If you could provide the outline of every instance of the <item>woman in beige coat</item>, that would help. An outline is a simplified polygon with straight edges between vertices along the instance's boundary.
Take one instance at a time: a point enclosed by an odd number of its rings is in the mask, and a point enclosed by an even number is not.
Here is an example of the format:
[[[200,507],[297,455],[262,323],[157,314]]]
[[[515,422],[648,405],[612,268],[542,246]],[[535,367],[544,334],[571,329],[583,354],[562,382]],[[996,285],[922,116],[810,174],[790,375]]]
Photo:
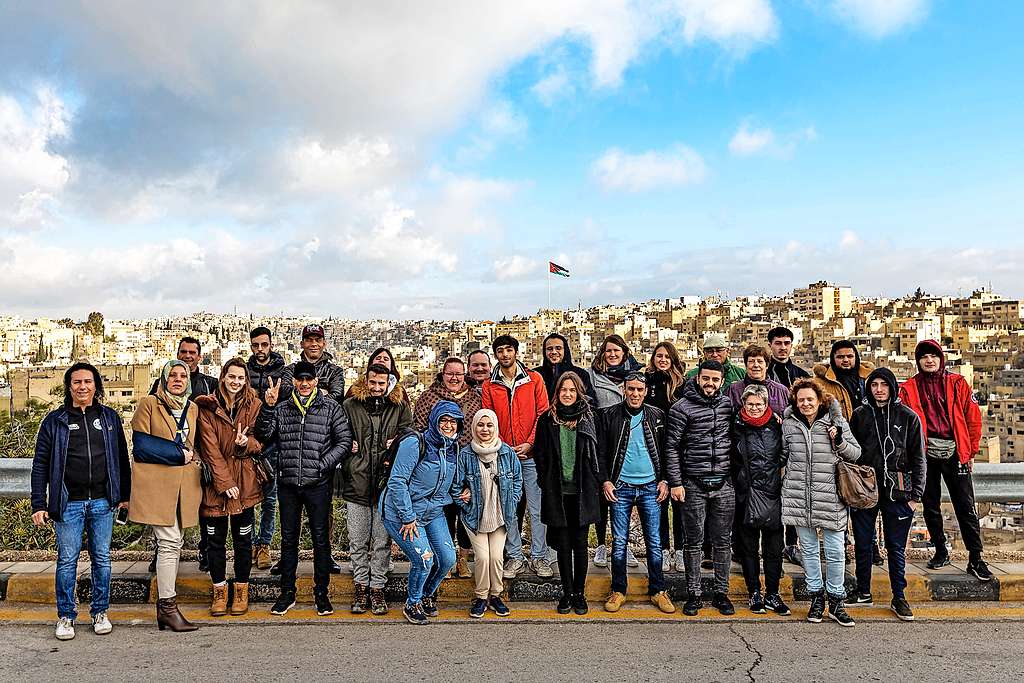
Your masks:
[[[129,509],[129,520],[153,526],[157,547],[157,620],[160,630],[191,631],[197,628],[180,613],[176,604],[176,576],[183,540],[183,529],[196,526],[200,522],[198,512],[202,494],[199,460],[194,453],[199,408],[188,399],[191,393],[189,367],[181,361],[172,360],[165,365],[161,373],[157,393],[142,398],[132,419],[133,441],[132,494]]]

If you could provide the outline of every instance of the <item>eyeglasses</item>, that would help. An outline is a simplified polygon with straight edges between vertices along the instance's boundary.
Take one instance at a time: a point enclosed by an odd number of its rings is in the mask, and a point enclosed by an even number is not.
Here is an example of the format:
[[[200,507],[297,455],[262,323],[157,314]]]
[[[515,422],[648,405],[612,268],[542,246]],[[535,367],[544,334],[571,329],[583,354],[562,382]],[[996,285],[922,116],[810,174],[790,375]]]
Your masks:
[[[438,422],[439,425],[448,424],[457,426],[458,422],[455,418],[447,417],[441,417]]]
[[[447,372],[443,373],[443,377],[456,378],[461,377],[465,374],[461,372]]]

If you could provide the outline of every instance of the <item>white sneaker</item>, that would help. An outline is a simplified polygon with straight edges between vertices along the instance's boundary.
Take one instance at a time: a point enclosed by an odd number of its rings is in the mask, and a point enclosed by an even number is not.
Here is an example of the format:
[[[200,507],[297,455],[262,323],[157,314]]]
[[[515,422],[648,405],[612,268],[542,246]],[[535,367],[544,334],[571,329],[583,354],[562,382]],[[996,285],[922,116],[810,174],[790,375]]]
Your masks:
[[[667,549],[663,549],[662,569],[663,573],[667,573],[671,571],[673,566],[672,559],[672,553]]]
[[[639,566],[639,561],[635,556],[632,550],[627,545],[626,562],[627,566],[634,568]]]
[[[112,625],[109,620],[106,612],[100,612],[93,619],[93,630],[96,635],[104,635],[109,634],[112,630]]]
[[[62,617],[57,620],[55,631],[55,637],[59,640],[64,641],[73,639],[75,636],[74,623],[69,617]]]
[[[549,562],[544,558],[533,561],[533,567],[534,571],[539,578],[549,578],[553,577],[553,570]]]
[[[606,545],[602,544],[597,547],[593,561],[596,567],[608,567],[608,551]]]
[[[677,572],[685,572],[685,561],[684,554],[682,550],[676,550],[674,560],[675,564],[675,568]]]

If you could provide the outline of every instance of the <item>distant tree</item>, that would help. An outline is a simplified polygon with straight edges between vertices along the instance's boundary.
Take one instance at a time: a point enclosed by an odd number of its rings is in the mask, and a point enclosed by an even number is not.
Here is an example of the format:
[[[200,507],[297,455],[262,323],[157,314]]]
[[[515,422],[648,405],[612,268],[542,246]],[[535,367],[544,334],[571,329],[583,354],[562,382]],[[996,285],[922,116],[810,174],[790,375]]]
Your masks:
[[[76,323],[72,319],[68,318],[64,318],[57,321],[56,324],[66,328],[72,328],[76,327]]]
[[[919,285],[915,291],[912,297],[914,301],[920,301],[926,294]]]
[[[98,312],[90,312],[84,327],[85,330],[95,336],[102,336],[104,332],[104,317],[102,313]]]
[[[46,350],[44,346],[42,336],[40,336],[38,346],[32,358],[32,363],[40,363],[45,362],[46,358]]]

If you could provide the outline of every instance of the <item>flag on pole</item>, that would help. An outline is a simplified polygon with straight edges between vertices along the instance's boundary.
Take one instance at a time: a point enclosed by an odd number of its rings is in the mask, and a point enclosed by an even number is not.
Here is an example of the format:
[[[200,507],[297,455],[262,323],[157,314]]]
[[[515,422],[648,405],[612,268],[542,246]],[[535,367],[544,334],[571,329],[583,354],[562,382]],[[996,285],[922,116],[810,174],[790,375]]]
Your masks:
[[[569,270],[553,262],[549,261],[549,273],[557,275],[568,278],[570,275]]]

